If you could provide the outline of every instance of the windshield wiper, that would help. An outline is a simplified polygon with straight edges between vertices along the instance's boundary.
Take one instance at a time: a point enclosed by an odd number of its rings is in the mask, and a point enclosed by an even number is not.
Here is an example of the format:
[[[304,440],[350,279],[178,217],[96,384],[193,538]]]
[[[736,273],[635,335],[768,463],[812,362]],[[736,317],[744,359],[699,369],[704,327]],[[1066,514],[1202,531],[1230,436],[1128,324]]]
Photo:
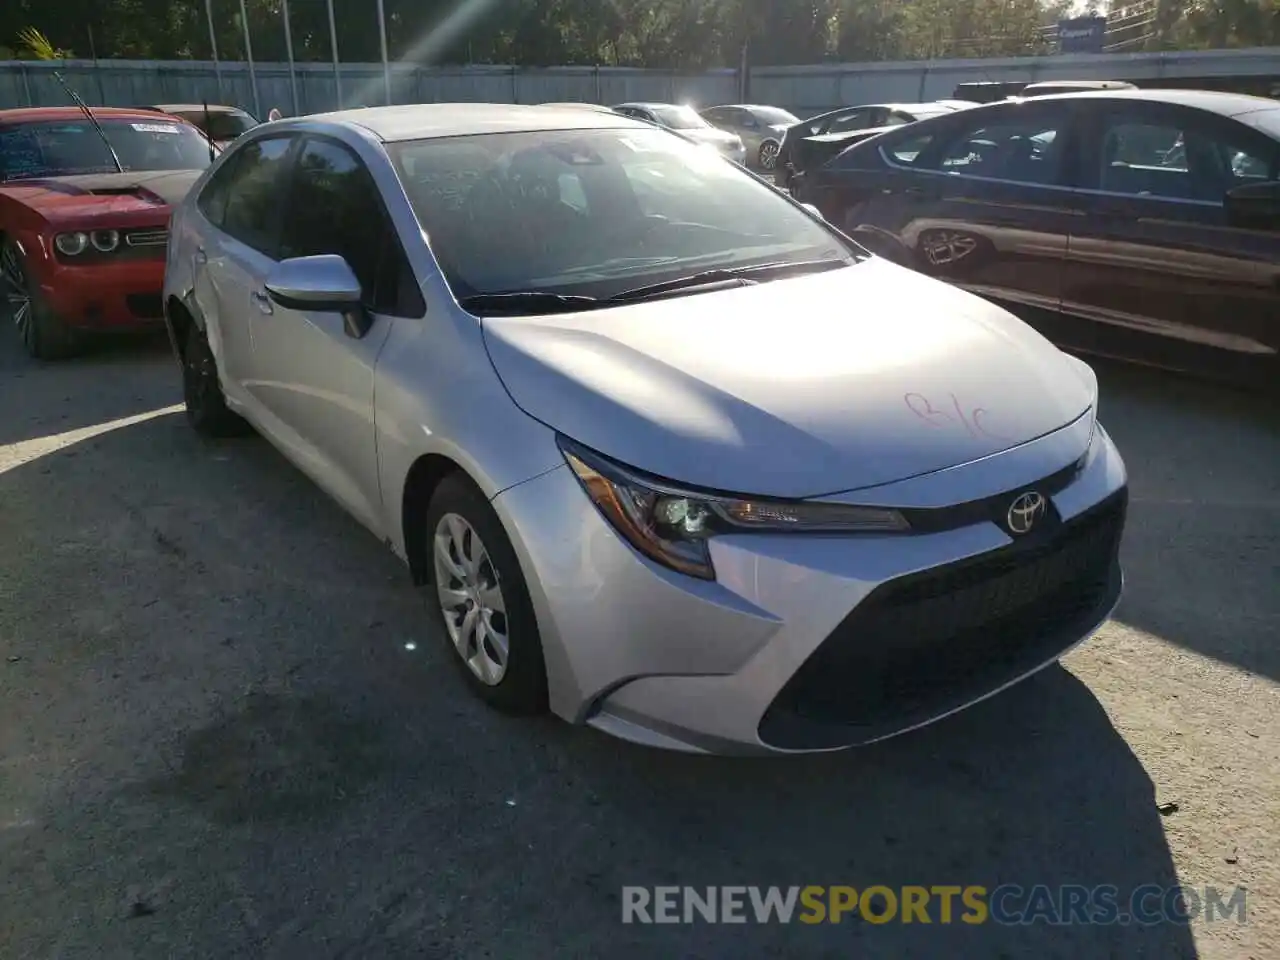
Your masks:
[[[590,309],[604,304],[596,297],[560,294],[549,291],[532,290],[477,294],[461,298],[459,303],[467,312],[483,315],[512,315],[566,313]]]
[[[832,258],[808,261],[783,261],[743,267],[711,269],[680,278],[637,287],[612,296],[606,301],[611,303],[642,300],[690,288],[738,280],[751,283],[777,275],[815,273],[847,266],[850,261]]]

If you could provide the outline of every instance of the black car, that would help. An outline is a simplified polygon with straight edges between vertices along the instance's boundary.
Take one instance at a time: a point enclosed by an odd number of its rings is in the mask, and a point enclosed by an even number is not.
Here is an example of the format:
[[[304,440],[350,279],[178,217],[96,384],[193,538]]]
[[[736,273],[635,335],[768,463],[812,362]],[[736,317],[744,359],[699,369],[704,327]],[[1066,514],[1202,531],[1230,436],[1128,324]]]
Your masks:
[[[816,206],[828,220],[875,253],[970,290],[1009,308],[1062,346],[1225,378],[1280,387],[1280,102],[1246,95],[1190,90],[1115,90],[1011,100],[920,122],[858,143],[804,178],[796,199]]]
[[[810,155],[828,159],[840,150],[832,150],[832,143],[814,138],[827,138],[833,135],[897,126],[953,112],[962,108],[959,104],[933,102],[876,104],[845,107],[810,118],[787,129],[783,134],[776,167],[779,187],[790,188],[793,177],[814,165]]]

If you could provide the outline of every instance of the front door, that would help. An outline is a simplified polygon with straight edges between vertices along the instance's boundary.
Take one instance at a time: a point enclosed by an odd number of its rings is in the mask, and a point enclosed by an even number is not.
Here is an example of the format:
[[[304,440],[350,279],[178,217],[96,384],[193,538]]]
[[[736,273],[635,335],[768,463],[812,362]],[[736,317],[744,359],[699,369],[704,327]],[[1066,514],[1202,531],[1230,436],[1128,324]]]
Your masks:
[[[270,429],[295,462],[370,528],[379,531],[381,508],[374,420],[375,366],[394,322],[415,322],[403,318],[403,289],[413,290],[412,276],[373,180],[357,156],[337,141],[311,136],[304,141],[292,174],[279,250],[280,259],[325,254],[342,255],[361,282],[371,326],[362,338],[349,334],[340,313],[291,310],[269,299],[264,285],[253,292],[259,307],[252,313],[254,352],[253,389],[270,422]]]
[[[1129,102],[1105,108],[1092,118],[1083,173],[1090,211],[1074,228],[1066,265],[1063,308],[1079,338],[1074,346],[1220,375],[1250,377],[1268,369],[1274,377],[1280,340],[1280,229],[1245,228],[1230,222],[1223,200],[1228,190],[1247,183],[1280,179],[1280,150],[1274,142],[1234,120],[1170,104]]]

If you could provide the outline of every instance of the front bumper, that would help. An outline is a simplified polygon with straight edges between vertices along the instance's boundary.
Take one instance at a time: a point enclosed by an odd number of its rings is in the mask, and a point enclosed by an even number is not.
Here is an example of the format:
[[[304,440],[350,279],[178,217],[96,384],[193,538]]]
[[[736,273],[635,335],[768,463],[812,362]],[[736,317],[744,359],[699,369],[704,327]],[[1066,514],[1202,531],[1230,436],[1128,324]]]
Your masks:
[[[1126,480],[1124,464],[1104,430],[1080,422],[1008,453],[876,491],[878,503],[906,507],[964,502],[969,521],[907,536],[849,537],[739,535],[711,541],[718,581],[696,581],[652,564],[622,542],[590,503],[566,467],[506,491],[493,501],[515,541],[540,621],[553,710],[634,742],[698,752],[779,753],[838,749],[905,732],[981,700],[1056,661],[1109,616],[1122,587],[1117,553],[1125,516]],[[1049,498],[1055,522],[1044,535],[1015,540],[976,505],[995,502],[1056,476]]]
[[[121,262],[67,265],[57,261],[48,265],[40,284],[42,293],[59,319],[71,328],[108,331],[158,327],[163,323],[162,292],[165,267],[162,247],[156,257]]]

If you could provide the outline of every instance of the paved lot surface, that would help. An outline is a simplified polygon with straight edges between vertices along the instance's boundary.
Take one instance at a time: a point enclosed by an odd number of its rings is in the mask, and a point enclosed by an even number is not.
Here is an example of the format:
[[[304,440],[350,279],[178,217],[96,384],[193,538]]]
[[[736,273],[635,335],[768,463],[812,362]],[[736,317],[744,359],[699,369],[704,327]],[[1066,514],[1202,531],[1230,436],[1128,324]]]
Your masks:
[[[195,438],[177,411],[178,377],[163,344],[130,346],[60,366],[34,366],[1,332],[0,360],[0,956],[7,958],[792,957],[1276,957],[1280,944],[1280,435],[1277,415],[1240,396],[1152,373],[1105,366],[1102,413],[1131,465],[1134,505],[1125,550],[1130,585],[1118,618],[1060,668],[943,724],[864,751],[784,762],[702,759],[645,751],[552,721],[514,722],[491,714],[468,697],[397,561],[257,437],[210,445]],[[1247,923],[1102,927],[889,925],[624,927],[619,920],[623,884],[996,884],[1247,885]]]

